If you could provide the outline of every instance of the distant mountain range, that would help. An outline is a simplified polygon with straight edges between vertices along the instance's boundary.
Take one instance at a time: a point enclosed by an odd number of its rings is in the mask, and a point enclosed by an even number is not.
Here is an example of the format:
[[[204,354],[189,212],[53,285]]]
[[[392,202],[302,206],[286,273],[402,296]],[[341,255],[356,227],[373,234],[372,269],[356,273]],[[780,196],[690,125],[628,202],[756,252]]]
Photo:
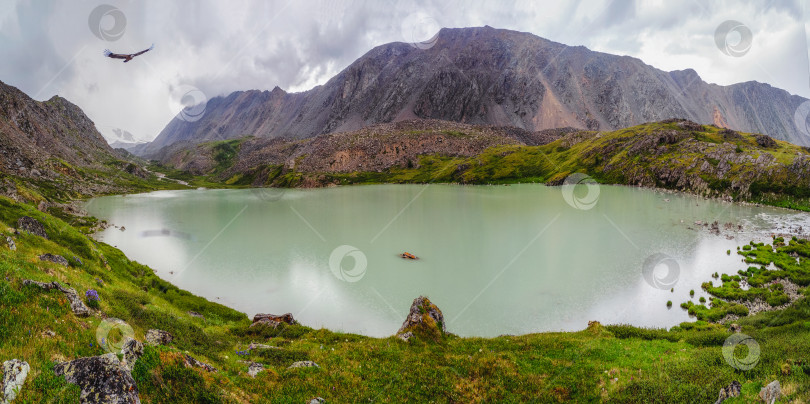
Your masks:
[[[274,138],[307,138],[326,133],[356,130],[369,125],[418,118],[438,119],[464,123],[515,127],[533,131],[562,127],[571,127],[594,130],[610,130],[670,118],[685,118],[697,122],[764,134],[800,145],[810,145],[810,140],[797,130],[793,122],[794,112],[805,99],[769,85],[752,81],[726,86],[705,83],[693,69],[666,72],[650,66],[635,58],[595,52],[581,46],[567,46],[526,33],[487,27],[440,30],[434,46],[424,49],[404,43],[391,43],[374,48],[323,85],[301,93],[288,93],[277,87],[270,91],[239,91],[209,100],[202,118],[192,123],[175,117],[152,143],[134,148],[135,154],[150,155],[169,145],[180,142],[194,143],[251,136]]]
[[[112,130],[112,134],[107,135],[103,135],[105,139],[112,148],[119,148],[127,150],[130,150],[139,145],[148,143],[148,141],[138,139],[128,131],[116,128]]]

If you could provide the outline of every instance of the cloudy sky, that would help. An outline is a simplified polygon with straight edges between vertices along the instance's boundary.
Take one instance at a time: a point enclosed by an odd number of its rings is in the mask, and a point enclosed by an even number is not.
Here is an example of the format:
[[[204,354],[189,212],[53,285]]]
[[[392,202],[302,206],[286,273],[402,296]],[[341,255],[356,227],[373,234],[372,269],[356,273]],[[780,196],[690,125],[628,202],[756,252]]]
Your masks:
[[[58,94],[81,106],[105,136],[120,128],[142,139],[152,140],[182,107],[182,93],[210,98],[237,90],[282,88],[289,91],[302,91],[324,82],[376,45],[397,41],[416,42],[432,37],[440,27],[492,26],[529,32],[568,45],[581,45],[603,52],[632,56],[663,70],[693,68],[707,81],[725,85],[754,79],[810,98],[810,70],[804,1],[628,1],[438,0],[399,1],[383,0],[165,1],[84,0],[80,1],[0,0],[0,81],[17,87],[39,101]],[[126,64],[102,57],[105,48],[124,54],[144,49],[155,43],[155,50]]]

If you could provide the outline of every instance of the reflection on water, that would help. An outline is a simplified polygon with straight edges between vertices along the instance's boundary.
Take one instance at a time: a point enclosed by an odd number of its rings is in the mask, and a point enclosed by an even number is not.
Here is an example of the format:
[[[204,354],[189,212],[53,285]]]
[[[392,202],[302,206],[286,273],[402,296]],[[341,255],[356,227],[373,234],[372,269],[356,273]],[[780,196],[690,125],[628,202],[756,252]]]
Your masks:
[[[772,232],[800,232],[809,227],[807,214],[777,209],[737,205],[625,187],[601,186],[596,203],[587,210],[572,208],[557,188],[534,185],[492,186],[410,185],[382,185],[287,191],[270,198],[251,190],[213,190],[163,191],[146,194],[96,198],[87,204],[88,212],[126,229],[108,228],[96,237],[123,250],[130,258],[153,267],[158,275],[185,289],[245,312],[293,313],[303,324],[376,336],[389,336],[398,329],[414,297],[427,294],[443,311],[450,331],[463,336],[488,336],[546,331],[583,329],[589,320],[665,328],[690,319],[677,305],[689,298],[689,289],[696,290],[695,300],[704,295],[699,286],[715,272],[732,273],[745,267],[738,255],[725,253],[751,240],[768,241]],[[710,223],[719,221],[719,235],[695,222]],[[420,259],[407,261],[398,256],[407,251]],[[671,310],[666,307],[667,299],[676,303]]]

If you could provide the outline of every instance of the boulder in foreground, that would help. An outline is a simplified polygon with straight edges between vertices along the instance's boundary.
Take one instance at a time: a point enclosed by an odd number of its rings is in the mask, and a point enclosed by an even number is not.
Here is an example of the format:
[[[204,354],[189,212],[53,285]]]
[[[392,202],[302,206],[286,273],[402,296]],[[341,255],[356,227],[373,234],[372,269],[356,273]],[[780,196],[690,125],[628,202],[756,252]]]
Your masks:
[[[81,388],[80,403],[87,404],[94,403],[127,404],[140,403],[138,390],[135,382],[127,368],[121,364],[115,353],[108,353],[100,356],[81,358],[71,361],[57,364],[54,368],[54,372],[60,376],[64,376],[67,382],[77,385]]]
[[[14,359],[3,362],[3,378],[0,382],[0,388],[2,388],[0,399],[1,404],[11,403],[16,397],[24,383],[30,370],[28,363],[17,359]]]
[[[436,341],[440,340],[446,332],[446,325],[441,310],[426,297],[420,296],[413,301],[408,315],[396,335],[406,340],[412,336],[416,336],[430,339]]]
[[[293,325],[298,324],[291,313],[287,313],[280,315],[269,314],[259,313],[254,316],[253,321],[250,327],[261,325],[267,325],[273,327],[277,327],[280,323],[285,323],[289,325]]]

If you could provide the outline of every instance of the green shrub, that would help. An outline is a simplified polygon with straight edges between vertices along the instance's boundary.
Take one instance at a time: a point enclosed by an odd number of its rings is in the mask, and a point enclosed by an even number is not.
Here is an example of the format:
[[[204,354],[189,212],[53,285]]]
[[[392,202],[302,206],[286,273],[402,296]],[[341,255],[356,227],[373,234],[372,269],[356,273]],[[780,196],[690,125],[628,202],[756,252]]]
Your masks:
[[[81,392],[80,386],[68,383],[63,376],[57,376],[53,371],[56,362],[45,362],[39,374],[30,382],[30,386],[25,386],[24,389],[31,389],[41,394],[42,402],[62,404],[72,404],[78,402]],[[18,401],[23,400],[26,394],[21,394]]]
[[[256,351],[256,356],[260,357],[263,361],[273,365],[273,366],[286,367],[295,362],[310,360],[308,353],[306,351],[282,349],[260,349]]]
[[[278,326],[274,327],[262,324],[253,327],[245,326],[241,326],[233,327],[231,332],[238,336],[242,337],[249,336],[255,338],[262,338],[266,339],[270,338],[281,337],[288,339],[298,339],[314,330],[309,327],[303,326],[298,324],[290,325],[282,322]]]
[[[213,403],[225,402],[223,397],[216,387],[207,383],[202,375],[195,369],[186,367],[180,358],[166,363],[161,363],[158,348],[146,346],[142,357],[135,363],[132,374],[137,384],[142,401],[145,395],[154,402]]]

